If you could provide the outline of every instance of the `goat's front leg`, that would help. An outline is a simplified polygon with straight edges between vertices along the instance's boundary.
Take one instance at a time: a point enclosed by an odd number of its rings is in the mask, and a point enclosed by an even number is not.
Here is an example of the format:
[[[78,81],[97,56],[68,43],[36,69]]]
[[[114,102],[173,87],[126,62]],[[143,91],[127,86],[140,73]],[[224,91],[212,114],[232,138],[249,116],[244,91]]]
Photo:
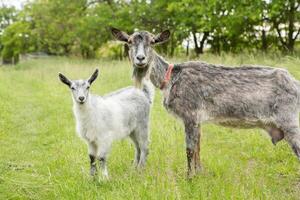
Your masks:
[[[186,145],[187,162],[188,172],[188,178],[190,178],[194,176],[195,174],[201,170],[200,155],[200,143],[201,129],[198,124],[190,122],[185,122]]]
[[[99,148],[98,152],[99,150],[98,159],[100,164],[100,168],[102,173],[103,178],[108,179],[109,177],[107,167],[107,156],[110,150],[112,142],[110,141],[106,141],[99,144]]]
[[[90,175],[93,176],[96,174],[97,170],[96,164],[97,148],[96,144],[92,142],[88,142],[88,149],[90,161]]]
[[[149,152],[148,147],[148,141],[144,142],[142,142],[141,145],[140,149],[141,149],[140,159],[138,164],[137,167],[139,168],[143,168],[145,166],[147,158]]]
[[[141,152],[138,141],[136,137],[135,132],[134,132],[132,133],[131,133],[130,137],[132,140],[135,146],[135,155],[134,166],[135,166],[137,167],[140,160],[140,156]]]
[[[102,176],[106,179],[110,178],[109,177],[107,167],[107,163],[106,165],[107,161],[107,157],[105,156],[101,156],[100,158],[99,156],[100,167],[102,172]]]

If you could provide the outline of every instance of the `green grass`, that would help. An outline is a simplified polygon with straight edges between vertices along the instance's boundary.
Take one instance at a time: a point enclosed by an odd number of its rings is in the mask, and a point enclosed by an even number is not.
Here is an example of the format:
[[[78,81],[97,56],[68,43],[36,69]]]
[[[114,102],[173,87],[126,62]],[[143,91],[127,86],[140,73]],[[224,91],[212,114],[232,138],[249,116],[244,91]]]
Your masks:
[[[85,143],[76,136],[72,109],[72,103],[70,93],[67,87],[59,82],[57,75],[60,71],[75,79],[88,77],[96,66],[100,66],[100,75],[92,87],[92,92],[99,94],[104,94],[131,84],[131,69],[128,61],[86,61],[68,58],[49,58],[24,61],[14,67],[0,67],[0,199],[286,199],[300,199],[300,164],[295,157],[286,142],[280,142],[275,148],[271,143],[270,138],[260,130],[241,130],[225,128],[213,125],[204,125],[201,147],[201,158],[204,169],[202,173],[190,181],[186,180],[186,162],[184,136],[182,124],[165,111],[161,103],[161,94],[157,90],[155,102],[151,114],[151,141],[149,157],[146,168],[142,171],[137,171],[131,166],[134,155],[134,146],[127,140],[116,142],[108,161],[110,176],[110,181],[94,180],[89,177],[89,162]],[[263,57],[226,55],[218,56],[207,55],[201,59],[209,62],[236,65],[244,63],[260,64],[285,67],[298,79],[300,79],[300,59],[291,57]]]

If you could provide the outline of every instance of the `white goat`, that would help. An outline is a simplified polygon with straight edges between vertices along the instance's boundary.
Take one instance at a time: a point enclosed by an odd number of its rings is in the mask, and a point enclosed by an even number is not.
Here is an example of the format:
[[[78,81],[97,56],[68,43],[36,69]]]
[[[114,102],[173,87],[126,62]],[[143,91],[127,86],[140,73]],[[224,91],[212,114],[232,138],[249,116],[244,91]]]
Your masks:
[[[90,94],[89,89],[91,85],[98,75],[98,68],[88,80],[77,80],[73,81],[64,76],[63,74],[59,73],[59,79],[71,89],[73,101],[73,111],[75,116],[77,133],[87,142],[90,161],[90,173],[93,177],[97,171],[96,162],[97,158],[100,162],[100,166],[102,170],[102,175],[107,178],[108,177],[108,173],[106,165],[107,156],[110,150],[113,141],[124,138],[128,136],[131,138],[136,148],[135,161],[136,166],[140,167],[145,165],[148,152],[149,134],[149,122],[150,106],[153,99],[153,88],[151,83],[144,84],[143,90],[140,90],[133,87],[128,87],[109,94],[103,97]]]

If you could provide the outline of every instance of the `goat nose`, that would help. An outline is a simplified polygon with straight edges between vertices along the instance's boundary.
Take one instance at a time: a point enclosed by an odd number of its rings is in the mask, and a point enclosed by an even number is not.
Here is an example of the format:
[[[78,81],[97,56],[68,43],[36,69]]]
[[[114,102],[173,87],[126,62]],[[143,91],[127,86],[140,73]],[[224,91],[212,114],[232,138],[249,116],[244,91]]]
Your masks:
[[[139,61],[143,61],[145,58],[145,56],[143,55],[139,55],[136,57]]]
[[[80,96],[79,99],[81,101],[82,101],[86,98],[84,96]]]

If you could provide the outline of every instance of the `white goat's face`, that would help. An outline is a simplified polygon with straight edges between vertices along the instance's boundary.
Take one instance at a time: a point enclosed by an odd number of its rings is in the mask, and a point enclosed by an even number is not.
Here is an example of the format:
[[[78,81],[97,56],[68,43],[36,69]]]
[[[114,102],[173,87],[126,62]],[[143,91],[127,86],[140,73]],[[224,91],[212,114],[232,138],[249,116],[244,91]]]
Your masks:
[[[73,98],[76,102],[80,104],[84,104],[88,97],[90,85],[88,81],[84,80],[74,80],[76,81],[72,81],[72,83],[70,87],[73,97]]]
[[[71,90],[74,101],[82,105],[87,101],[89,93],[89,89],[94,80],[97,78],[98,74],[98,69],[95,70],[95,71],[89,79],[85,80],[75,80],[73,81],[69,79],[65,76],[63,74],[59,73],[59,79],[60,79],[62,83],[66,84]]]
[[[154,35],[146,31],[142,31],[136,32],[131,35],[129,35],[126,33],[115,28],[111,28],[111,31],[115,38],[121,41],[126,42],[129,47],[129,53],[131,61],[132,62],[134,67],[139,68],[143,68],[147,66],[151,60],[152,56],[152,47],[153,45],[167,41],[170,36],[170,31],[168,30],[162,32],[157,35]]]

